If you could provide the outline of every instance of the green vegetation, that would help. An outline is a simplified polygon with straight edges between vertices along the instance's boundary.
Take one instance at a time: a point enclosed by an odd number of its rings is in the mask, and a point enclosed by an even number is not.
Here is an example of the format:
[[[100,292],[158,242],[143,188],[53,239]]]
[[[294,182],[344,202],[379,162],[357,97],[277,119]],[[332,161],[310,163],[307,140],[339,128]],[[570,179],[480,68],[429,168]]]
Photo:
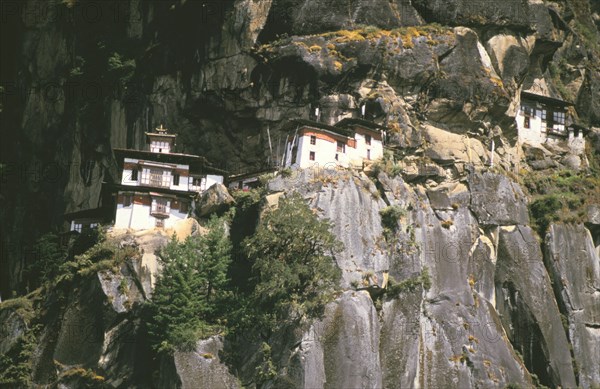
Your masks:
[[[550,224],[554,222],[575,223],[585,222],[586,205],[596,203],[600,197],[600,177],[592,168],[592,172],[577,172],[569,170],[562,170],[549,174],[536,172],[527,174],[523,178],[524,185],[532,196],[529,207],[532,223],[540,235],[544,236]]]
[[[108,59],[108,72],[114,75],[118,79],[122,81],[128,81],[132,77],[134,73],[136,68],[136,64],[135,60],[131,59],[125,59],[123,56],[116,52],[113,52],[111,56]]]
[[[46,315],[63,302],[72,292],[77,280],[90,276],[100,270],[119,268],[119,264],[128,258],[140,255],[134,248],[119,249],[116,244],[106,241],[101,231],[97,230],[81,234],[71,241],[68,250],[59,245],[58,235],[52,234],[45,234],[32,245],[32,256],[26,269],[26,275],[30,288],[37,288],[26,296],[6,300],[0,304],[0,311],[12,310],[25,323],[26,329],[16,340],[13,346],[5,353],[0,356],[0,387],[31,387],[32,362],[42,324],[47,320]],[[71,371],[62,375],[59,379],[78,379],[94,385],[86,387],[95,387],[101,383],[95,374],[79,377],[77,371]],[[77,256],[78,250],[88,250],[84,253]]]
[[[275,365],[272,360],[271,347],[267,343],[263,342],[261,345],[260,354],[260,359],[255,369],[255,376],[257,387],[262,387],[262,385],[271,380],[277,376],[277,371]]]
[[[280,199],[278,208],[269,212],[263,216],[254,235],[244,241],[248,257],[253,264],[253,274],[255,278],[255,288],[251,295],[253,303],[256,325],[270,333],[285,326],[289,323],[305,317],[311,318],[320,316],[324,310],[325,304],[332,300],[337,282],[340,276],[339,270],[336,266],[333,257],[343,247],[330,231],[331,225],[329,221],[319,220],[299,194]]]
[[[35,334],[40,328],[37,326],[26,330],[24,334],[18,337],[13,347],[4,354],[0,354],[0,387],[31,387],[32,362],[31,362],[35,349],[37,343],[37,339]]]
[[[380,212],[381,219],[384,230],[384,235],[396,233],[399,227],[399,222],[400,218],[406,216],[406,210],[397,205],[394,205],[383,208]]]
[[[255,206],[259,205],[265,192],[261,187],[256,189],[252,189],[245,191],[240,190],[232,192],[232,196],[233,196],[236,203],[235,210],[236,208],[236,212],[244,212]]]
[[[386,294],[390,297],[394,298],[403,292],[407,292],[417,290],[417,288],[421,287],[425,290],[429,290],[432,285],[431,279],[428,267],[424,267],[422,270],[420,275],[415,277],[409,278],[398,283],[394,278],[390,276],[388,280],[388,285],[386,289]]]
[[[394,158],[393,152],[388,150],[384,150],[384,154],[382,159],[374,163],[371,167],[373,176],[377,177],[380,172],[384,172],[389,176],[393,178],[401,174],[402,170],[401,166],[395,163]]]
[[[220,328],[217,318],[222,317],[228,294],[226,289],[227,281],[227,270],[231,260],[231,244],[225,232],[224,219],[213,217],[208,224],[209,232],[205,235],[190,236],[182,243],[178,243],[175,236],[163,250],[161,256],[164,266],[163,270],[156,282],[152,302],[149,303],[150,319],[148,326],[154,349],[158,352],[171,352],[177,348],[184,350],[193,350],[198,339],[217,333]]]
[[[48,233],[39,238],[33,246],[32,254],[32,258],[27,258],[31,260],[27,267],[25,273],[26,278],[28,279],[30,288],[34,289],[51,280],[57,277],[61,270],[61,266],[65,261],[67,254],[66,250],[60,244],[58,235],[54,233]]]

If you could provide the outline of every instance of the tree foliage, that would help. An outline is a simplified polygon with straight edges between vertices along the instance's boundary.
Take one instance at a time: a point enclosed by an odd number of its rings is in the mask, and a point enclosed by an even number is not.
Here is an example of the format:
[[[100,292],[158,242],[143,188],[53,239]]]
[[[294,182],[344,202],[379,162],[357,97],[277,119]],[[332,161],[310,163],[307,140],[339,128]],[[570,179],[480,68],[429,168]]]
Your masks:
[[[265,214],[260,222],[255,234],[244,241],[249,258],[253,264],[253,273],[256,285],[251,299],[255,310],[259,311],[256,321],[265,328],[273,330],[293,320],[309,317],[316,317],[322,314],[326,303],[330,301],[340,276],[339,270],[335,264],[333,255],[341,250],[342,245],[330,231],[331,225],[329,221],[319,219],[298,194],[280,200],[278,208]]]
[[[183,243],[178,243],[174,237],[161,253],[164,268],[156,283],[150,308],[149,331],[156,351],[171,351],[175,348],[190,349],[194,347],[196,340],[216,331],[216,325],[225,305],[228,267],[231,261],[231,246],[224,227],[224,220],[213,217],[208,224],[209,232],[204,235],[189,236]]]

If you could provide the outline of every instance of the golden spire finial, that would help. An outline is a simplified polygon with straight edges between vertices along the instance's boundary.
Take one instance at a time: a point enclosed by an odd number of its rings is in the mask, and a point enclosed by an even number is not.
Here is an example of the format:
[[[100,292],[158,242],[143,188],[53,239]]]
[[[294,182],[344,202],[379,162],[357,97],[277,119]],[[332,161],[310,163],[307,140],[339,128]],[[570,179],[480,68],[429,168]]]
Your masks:
[[[166,133],[168,130],[162,126],[164,125],[162,123],[159,128],[158,126],[156,129],[157,132],[162,133]]]

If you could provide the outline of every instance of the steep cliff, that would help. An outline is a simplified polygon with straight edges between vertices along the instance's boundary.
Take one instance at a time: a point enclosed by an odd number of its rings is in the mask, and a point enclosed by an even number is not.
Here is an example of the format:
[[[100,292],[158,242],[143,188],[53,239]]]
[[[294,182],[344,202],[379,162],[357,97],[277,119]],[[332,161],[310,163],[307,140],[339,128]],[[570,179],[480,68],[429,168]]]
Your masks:
[[[118,180],[112,147],[143,147],[145,130],[163,124],[179,134],[178,150],[206,156],[218,166],[234,171],[261,166],[277,157],[284,134],[280,130],[288,118],[308,118],[314,106],[322,107],[322,120],[330,123],[350,115],[365,102],[369,120],[388,124],[395,170],[384,169],[368,173],[316,171],[276,178],[267,185],[271,194],[301,193],[320,216],[333,220],[334,232],[346,247],[335,259],[342,272],[341,296],[328,306],[325,317],[274,342],[273,352],[277,375],[266,387],[504,387],[509,384],[571,387],[600,385],[600,342],[598,313],[600,286],[600,226],[597,191],[565,212],[582,213],[575,219],[552,220],[544,237],[528,210],[536,195],[523,185],[523,175],[543,164],[549,174],[566,166],[567,155],[538,155],[540,150],[523,150],[516,144],[514,119],[521,89],[537,89],[574,102],[579,119],[593,127],[600,127],[600,43],[598,3],[584,0],[495,2],[417,0],[369,1],[243,0],[227,1],[57,1],[27,0],[4,7],[2,29],[2,153],[0,296],[27,293],[23,270],[37,259],[30,245],[41,233],[63,226],[62,213],[97,206],[101,183]],[[150,298],[156,263],[153,253],[166,237],[129,237],[123,241],[138,247],[148,245],[142,258],[128,260],[119,269],[89,274],[73,283],[73,293],[28,296],[41,310],[33,320],[27,303],[2,306],[0,353],[8,355],[30,339],[34,383],[60,383],[73,388],[100,375],[108,386],[177,386],[234,387],[252,384],[253,347],[240,365],[225,365],[219,356],[228,341],[216,337],[199,343],[196,352],[178,353],[170,360],[152,361],[138,304]],[[600,163],[600,131],[592,129],[583,170],[597,179]],[[388,281],[422,280],[428,273],[431,285],[381,294]],[[403,210],[393,235],[382,220],[381,212],[390,206]],[[495,168],[489,168],[491,139],[496,143]],[[146,370],[148,365],[158,374],[153,378]]]

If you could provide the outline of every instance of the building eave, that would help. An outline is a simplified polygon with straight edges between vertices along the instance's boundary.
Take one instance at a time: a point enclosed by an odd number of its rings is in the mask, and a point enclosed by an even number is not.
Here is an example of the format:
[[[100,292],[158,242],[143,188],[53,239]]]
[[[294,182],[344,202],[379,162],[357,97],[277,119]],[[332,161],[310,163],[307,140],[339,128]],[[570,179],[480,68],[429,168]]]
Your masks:
[[[225,176],[229,173],[226,171],[212,166],[205,157],[181,153],[158,153],[142,150],[113,148],[113,150],[119,166],[122,167],[124,157],[134,158],[150,162],[165,163],[186,164],[190,166],[190,172],[195,174],[208,173]]]
[[[521,94],[521,98],[537,101],[545,104],[562,107],[573,106],[574,104],[570,102],[556,98],[541,95],[530,92],[524,91]]]

